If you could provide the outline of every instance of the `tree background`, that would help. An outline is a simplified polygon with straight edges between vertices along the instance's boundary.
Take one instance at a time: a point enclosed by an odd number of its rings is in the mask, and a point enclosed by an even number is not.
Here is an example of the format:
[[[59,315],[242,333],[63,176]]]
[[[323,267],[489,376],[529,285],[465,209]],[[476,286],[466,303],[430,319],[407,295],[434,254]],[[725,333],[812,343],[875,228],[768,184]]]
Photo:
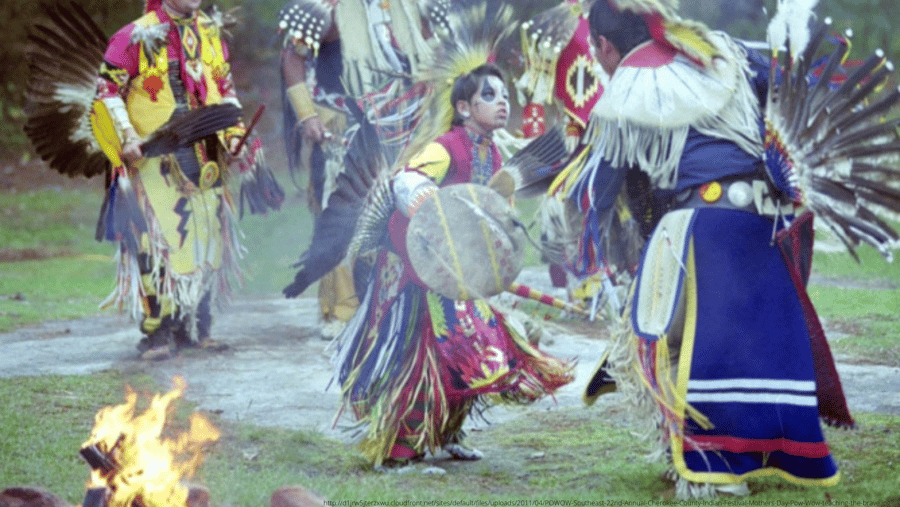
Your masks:
[[[247,111],[255,111],[259,104],[265,104],[270,110],[259,127],[261,131],[277,130],[280,105],[280,79],[277,66],[280,38],[276,32],[277,14],[285,0],[217,0],[217,4],[224,10],[235,8],[239,23],[232,31],[230,42],[235,77],[242,101]],[[24,163],[34,159],[34,154],[22,130],[24,119],[25,88],[28,77],[24,56],[29,25],[40,12],[42,3],[34,0],[4,0],[0,5],[0,103],[3,121],[0,125],[0,163]],[[892,27],[894,2],[887,0],[821,0],[816,13],[833,18],[835,29],[853,29],[853,55],[859,59],[878,47],[884,49],[889,56],[900,55],[900,38]],[[682,16],[703,21],[712,27],[725,30],[737,37],[763,41],[769,12],[774,12],[775,0],[696,0],[692,2],[682,2]],[[106,33],[111,35],[115,30],[139,16],[143,12],[144,0],[74,0],[86,10]],[[557,0],[514,0],[513,4],[524,19],[542,9],[556,4]]]

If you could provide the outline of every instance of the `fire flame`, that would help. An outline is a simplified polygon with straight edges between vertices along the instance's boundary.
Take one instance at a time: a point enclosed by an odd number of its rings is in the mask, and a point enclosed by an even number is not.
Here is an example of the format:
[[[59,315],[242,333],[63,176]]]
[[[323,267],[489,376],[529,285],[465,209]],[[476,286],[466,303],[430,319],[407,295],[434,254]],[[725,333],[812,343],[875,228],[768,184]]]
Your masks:
[[[165,424],[170,404],[185,393],[186,383],[184,379],[176,376],[174,389],[164,395],[155,394],[145,412],[135,415],[138,397],[132,388],[128,387],[124,404],[102,408],[95,417],[95,424],[89,439],[82,447],[93,446],[109,459],[111,467],[92,470],[88,488],[107,488],[109,495],[107,502],[110,507],[168,507],[186,504],[188,489],[181,481],[192,476],[202,460],[201,447],[219,439],[220,432],[214,425],[198,413],[190,414],[189,429],[172,436],[164,436],[162,432],[173,433]]]

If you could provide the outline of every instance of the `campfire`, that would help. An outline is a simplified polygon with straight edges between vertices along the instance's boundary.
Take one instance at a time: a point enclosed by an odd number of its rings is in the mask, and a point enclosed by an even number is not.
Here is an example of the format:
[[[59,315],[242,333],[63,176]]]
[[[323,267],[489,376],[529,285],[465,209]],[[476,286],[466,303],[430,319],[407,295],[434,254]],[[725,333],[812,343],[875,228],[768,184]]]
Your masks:
[[[80,447],[80,454],[91,467],[91,475],[81,507],[209,507],[209,492],[201,486],[185,484],[194,474],[202,459],[202,451],[205,446],[218,440],[221,431],[199,413],[192,413],[186,424],[171,416],[174,409],[173,402],[184,395],[186,387],[184,379],[176,377],[171,392],[140,400],[138,394],[129,386],[124,404],[106,407],[97,412],[90,438]],[[52,507],[74,507],[49,491],[40,487],[17,486],[0,490],[0,506],[21,507],[33,506]],[[329,503],[318,494],[300,485],[279,487],[271,496],[271,507],[325,507]],[[139,400],[142,407],[148,401],[147,409],[138,410]]]
[[[182,378],[174,378],[175,388],[164,395],[155,394],[144,412],[137,415],[138,396],[132,389],[128,389],[125,404],[103,408],[97,413],[92,433],[81,449],[81,455],[93,469],[82,507],[168,507],[188,505],[189,490],[183,481],[192,477],[202,458],[202,447],[219,439],[220,431],[199,413],[191,413],[188,429],[173,428],[173,423],[167,424],[172,402],[183,395],[186,385]]]

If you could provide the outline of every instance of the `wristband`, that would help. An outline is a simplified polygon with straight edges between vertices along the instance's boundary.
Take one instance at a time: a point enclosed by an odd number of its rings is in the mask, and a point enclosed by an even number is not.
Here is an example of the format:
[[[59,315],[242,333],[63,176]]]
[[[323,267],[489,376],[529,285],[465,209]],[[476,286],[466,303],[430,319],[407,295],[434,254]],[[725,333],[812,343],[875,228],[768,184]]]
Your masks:
[[[310,93],[305,83],[301,82],[290,86],[286,91],[288,98],[300,122],[317,115]]]

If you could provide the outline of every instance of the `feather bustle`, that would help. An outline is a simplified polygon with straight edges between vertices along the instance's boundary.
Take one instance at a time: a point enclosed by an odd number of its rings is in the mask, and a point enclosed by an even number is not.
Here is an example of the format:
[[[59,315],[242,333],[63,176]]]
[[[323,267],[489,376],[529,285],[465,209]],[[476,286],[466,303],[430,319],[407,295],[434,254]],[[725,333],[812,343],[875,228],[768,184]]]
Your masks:
[[[899,171],[888,164],[900,159],[900,136],[897,131],[900,119],[887,120],[900,102],[900,89],[880,90],[894,69],[879,50],[856,67],[841,84],[835,83],[848,54],[848,38],[838,38],[823,65],[810,66],[816,59],[830,23],[822,23],[796,60],[791,57],[797,50],[789,43],[790,50],[781,60],[781,68],[770,68],[770,93],[766,112],[767,168],[773,180],[795,187],[790,193],[807,205],[840,240],[855,260],[860,260],[855,250],[862,243],[873,245],[887,260],[892,258],[891,251],[899,246],[897,233],[886,217],[896,217],[900,209],[900,190],[894,186]]]
[[[96,82],[108,39],[78,4],[69,2],[45,7],[28,30],[28,47],[26,53],[29,76],[26,92],[27,102],[25,109],[26,121],[24,129],[39,156],[53,169],[68,176],[83,175],[89,177],[111,171],[111,165],[93,140],[88,119],[95,92]]]

